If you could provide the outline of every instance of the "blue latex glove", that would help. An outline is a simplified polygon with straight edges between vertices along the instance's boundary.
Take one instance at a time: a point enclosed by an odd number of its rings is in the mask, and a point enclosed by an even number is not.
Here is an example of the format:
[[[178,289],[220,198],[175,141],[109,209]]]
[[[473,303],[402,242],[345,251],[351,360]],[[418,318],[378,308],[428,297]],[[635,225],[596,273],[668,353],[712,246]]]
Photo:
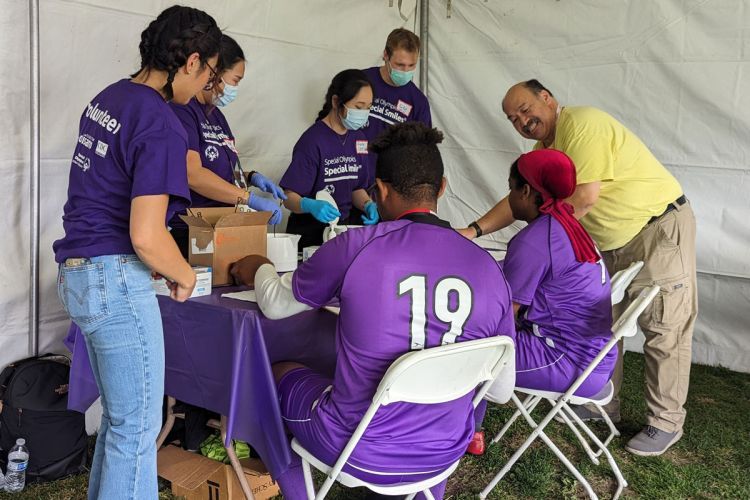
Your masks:
[[[340,212],[328,202],[321,200],[316,200],[308,198],[302,198],[300,204],[302,211],[310,214],[319,221],[325,223],[329,223],[338,217],[340,217]]]
[[[372,225],[377,223],[380,219],[376,203],[373,201],[368,201],[364,206],[364,213],[362,217],[363,223],[366,225]]]
[[[281,208],[275,200],[257,196],[253,193],[251,193],[248,202],[248,206],[253,209],[259,211],[265,211],[274,212],[268,223],[274,225],[280,223],[282,219],[282,215]]]
[[[278,186],[272,181],[268,178],[262,174],[258,172],[254,172],[251,177],[250,182],[254,186],[259,188],[263,191],[272,194],[275,198],[280,199],[286,200],[287,198],[282,189]]]

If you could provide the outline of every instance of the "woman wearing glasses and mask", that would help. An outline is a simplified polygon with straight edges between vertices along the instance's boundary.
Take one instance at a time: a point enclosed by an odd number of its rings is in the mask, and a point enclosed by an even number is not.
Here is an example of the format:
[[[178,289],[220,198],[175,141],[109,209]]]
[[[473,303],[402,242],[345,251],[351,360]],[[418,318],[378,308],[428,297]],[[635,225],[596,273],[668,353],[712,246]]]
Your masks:
[[[218,66],[214,70],[214,77],[205,88],[186,104],[172,103],[172,108],[186,130],[188,141],[188,157],[187,162],[188,180],[192,202],[190,207],[222,207],[243,204],[255,210],[274,212],[268,224],[278,224],[281,220],[280,202],[247,191],[250,185],[255,186],[277,198],[286,199],[286,196],[280,188],[265,176],[255,171],[242,171],[233,134],[220,108],[227,106],[236,98],[239,84],[245,73],[245,55],[235,39],[222,34]],[[170,222],[171,233],[185,257],[188,253],[188,229],[177,213]]]
[[[141,67],[132,77],[110,84],[90,101],[80,118],[78,142],[71,163],[67,199],[63,214],[64,237],[53,244],[56,260],[59,264],[58,293],[68,315],[82,330],[93,374],[101,396],[103,413],[88,481],[89,499],[154,499],[158,497],[155,441],[160,428],[165,366],[163,330],[159,307],[151,282],[152,270],[172,281],[172,299],[185,302],[195,286],[196,275],[180,254],[165,225],[175,211],[184,208],[189,202],[186,168],[187,142],[184,129],[166,102],[187,102],[207,84],[211,75],[209,68],[217,63],[221,34],[213,18],[201,10],[174,5],[160,14],[141,34],[140,48]]]
[[[373,99],[372,85],[363,71],[350,68],[337,74],[333,79],[327,91],[323,108],[319,113],[316,122],[305,131],[294,146],[291,162],[280,182],[288,198],[284,204],[292,213],[289,218],[287,232],[301,235],[299,248],[321,244],[323,231],[327,224],[339,217],[339,224],[346,224],[352,205],[364,213],[362,220],[366,225],[375,224],[379,219],[377,207],[367,192],[368,139],[361,129],[366,126]],[[338,204],[338,210],[325,200],[316,200],[316,192],[326,190]]]

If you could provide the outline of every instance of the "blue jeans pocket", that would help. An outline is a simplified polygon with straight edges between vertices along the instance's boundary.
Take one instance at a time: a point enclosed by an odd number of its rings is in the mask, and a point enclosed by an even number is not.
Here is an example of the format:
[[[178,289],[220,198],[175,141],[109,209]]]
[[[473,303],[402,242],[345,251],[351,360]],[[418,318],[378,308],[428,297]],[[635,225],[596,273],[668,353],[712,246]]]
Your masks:
[[[100,262],[71,267],[61,266],[58,281],[58,292],[64,308],[72,320],[79,326],[89,326],[109,314],[106,290],[104,263]]]

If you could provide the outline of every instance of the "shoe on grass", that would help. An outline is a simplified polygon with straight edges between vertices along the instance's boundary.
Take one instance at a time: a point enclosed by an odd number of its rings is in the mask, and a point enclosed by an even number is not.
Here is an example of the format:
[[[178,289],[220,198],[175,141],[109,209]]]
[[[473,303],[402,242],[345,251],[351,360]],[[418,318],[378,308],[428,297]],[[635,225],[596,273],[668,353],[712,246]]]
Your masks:
[[[570,407],[577,416],[584,422],[591,421],[604,421],[604,419],[597,409],[591,409],[585,405],[570,405]],[[621,419],[619,412],[617,413],[608,413],[609,418],[611,419],[613,423],[618,423]],[[565,422],[559,413],[554,418],[554,420],[561,423]]]
[[[473,455],[480,456],[484,454],[485,450],[485,443],[484,434],[483,430],[478,432],[475,432],[470,442],[466,452]]]
[[[649,425],[636,435],[626,444],[625,449],[630,453],[641,456],[657,456],[662,454],[682,437],[683,433],[683,429],[670,433],[659,429]]]

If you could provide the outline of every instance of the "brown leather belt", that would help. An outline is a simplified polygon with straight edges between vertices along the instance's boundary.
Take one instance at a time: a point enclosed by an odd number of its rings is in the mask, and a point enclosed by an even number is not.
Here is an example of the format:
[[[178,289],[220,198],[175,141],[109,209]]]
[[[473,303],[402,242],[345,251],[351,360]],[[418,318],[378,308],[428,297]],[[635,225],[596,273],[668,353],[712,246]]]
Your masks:
[[[651,224],[657,220],[670,212],[687,203],[687,198],[683,195],[679,196],[673,203],[668,204],[664,212],[658,216],[654,216],[650,218],[647,224]]]

